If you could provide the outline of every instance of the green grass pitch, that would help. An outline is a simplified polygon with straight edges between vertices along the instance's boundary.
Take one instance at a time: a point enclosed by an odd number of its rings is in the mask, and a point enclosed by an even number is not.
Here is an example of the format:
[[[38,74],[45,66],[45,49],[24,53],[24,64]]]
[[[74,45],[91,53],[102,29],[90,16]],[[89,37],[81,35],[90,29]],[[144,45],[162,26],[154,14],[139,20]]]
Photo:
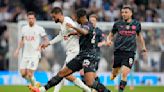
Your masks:
[[[127,86],[124,92],[164,92],[164,86],[157,86],[159,87],[153,86],[138,86],[136,87],[135,87],[133,91],[129,90],[129,86],[128,88]],[[0,86],[0,92],[30,92],[28,88],[25,86]],[[66,86],[62,87],[62,88],[60,92],[81,92],[83,91],[79,88],[75,86]],[[113,91],[111,92],[119,92],[112,86],[107,87]],[[48,91],[49,92],[53,92],[53,88]]]

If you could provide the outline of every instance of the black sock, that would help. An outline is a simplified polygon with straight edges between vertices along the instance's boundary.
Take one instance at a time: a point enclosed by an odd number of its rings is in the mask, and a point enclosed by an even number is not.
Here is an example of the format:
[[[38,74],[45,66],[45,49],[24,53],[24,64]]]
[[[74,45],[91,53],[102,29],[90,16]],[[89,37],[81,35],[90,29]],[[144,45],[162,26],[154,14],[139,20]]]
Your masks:
[[[62,77],[60,77],[57,75],[55,76],[49,80],[47,84],[44,86],[46,90],[47,90],[56,85],[64,78]]]
[[[126,81],[121,80],[120,83],[119,88],[119,92],[123,92],[125,87],[127,83]]]
[[[107,89],[104,85],[99,82],[95,81],[92,86],[92,88],[96,89],[98,92],[111,92],[111,91]]]

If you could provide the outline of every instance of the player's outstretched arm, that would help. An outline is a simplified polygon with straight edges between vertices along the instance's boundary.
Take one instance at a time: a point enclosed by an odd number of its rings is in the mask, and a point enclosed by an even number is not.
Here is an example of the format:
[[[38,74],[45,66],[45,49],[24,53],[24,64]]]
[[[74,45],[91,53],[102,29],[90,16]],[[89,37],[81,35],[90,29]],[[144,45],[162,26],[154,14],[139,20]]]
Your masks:
[[[23,38],[24,40],[23,36],[22,39],[18,42],[18,46],[14,53],[14,57],[17,58],[18,58],[19,52],[22,47],[23,49],[24,43]]]
[[[66,26],[75,30],[80,34],[85,35],[87,35],[89,31],[85,29],[79,28],[77,28],[73,26],[69,23],[65,24],[68,25]]]
[[[140,45],[141,45],[142,51],[142,52],[146,52],[148,50],[146,48],[144,39],[141,33],[140,33],[137,35],[137,39]]]

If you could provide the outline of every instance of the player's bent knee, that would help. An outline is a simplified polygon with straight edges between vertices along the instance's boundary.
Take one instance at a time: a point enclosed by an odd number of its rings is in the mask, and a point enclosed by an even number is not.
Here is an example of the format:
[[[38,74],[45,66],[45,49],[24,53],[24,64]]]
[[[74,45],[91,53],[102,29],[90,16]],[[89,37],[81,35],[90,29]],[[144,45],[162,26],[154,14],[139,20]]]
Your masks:
[[[122,73],[122,77],[125,78],[127,77],[128,73],[127,71],[126,71]]]
[[[26,78],[27,74],[26,76],[26,73],[20,75],[24,78]]]

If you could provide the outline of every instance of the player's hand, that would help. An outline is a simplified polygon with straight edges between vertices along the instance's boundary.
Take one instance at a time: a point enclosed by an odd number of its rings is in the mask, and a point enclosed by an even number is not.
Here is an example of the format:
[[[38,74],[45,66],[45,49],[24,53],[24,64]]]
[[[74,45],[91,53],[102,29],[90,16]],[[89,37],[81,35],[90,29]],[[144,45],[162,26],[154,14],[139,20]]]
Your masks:
[[[15,49],[17,50],[14,52],[14,57],[17,58],[18,58],[19,53],[19,49]]]
[[[64,40],[68,40],[69,36],[67,35],[65,35],[64,38]]]
[[[38,50],[41,51],[43,50],[50,45],[50,42],[48,41],[44,41],[46,42],[43,42],[39,45]]]
[[[141,51],[141,53],[143,56],[147,56],[147,49],[145,48],[144,47]]]
[[[70,23],[66,23],[66,26],[69,28],[73,28],[73,27]]]
[[[106,41],[103,41],[98,43],[98,47],[106,46]]]
[[[106,42],[107,47],[108,46],[110,46],[114,43],[111,41],[112,40]]]

